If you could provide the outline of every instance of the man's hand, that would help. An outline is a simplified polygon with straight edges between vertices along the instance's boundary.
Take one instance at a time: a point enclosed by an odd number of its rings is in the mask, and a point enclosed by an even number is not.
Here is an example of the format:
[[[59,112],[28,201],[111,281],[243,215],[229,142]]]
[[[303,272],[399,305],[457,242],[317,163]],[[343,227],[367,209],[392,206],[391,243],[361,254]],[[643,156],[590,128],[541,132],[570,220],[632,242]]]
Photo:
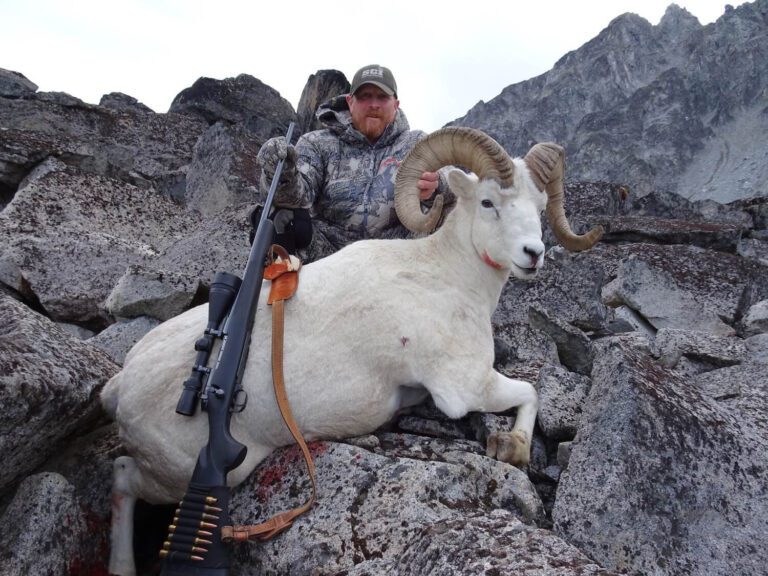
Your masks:
[[[438,187],[439,181],[437,172],[424,172],[421,176],[417,184],[420,194],[420,200],[424,201],[430,199],[434,194]]]
[[[297,157],[295,149],[292,145],[288,145],[284,136],[279,136],[267,140],[262,146],[257,156],[262,168],[264,178],[266,182],[271,182],[275,172],[278,161],[283,160],[283,165],[279,183],[280,187],[289,186],[295,186],[298,177],[296,161]]]

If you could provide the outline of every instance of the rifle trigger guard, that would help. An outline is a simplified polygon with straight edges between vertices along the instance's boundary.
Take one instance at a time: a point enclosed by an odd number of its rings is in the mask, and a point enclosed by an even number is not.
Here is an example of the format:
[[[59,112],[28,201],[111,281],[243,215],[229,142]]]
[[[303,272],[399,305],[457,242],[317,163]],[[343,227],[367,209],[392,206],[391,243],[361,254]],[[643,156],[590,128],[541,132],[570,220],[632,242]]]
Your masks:
[[[233,401],[231,409],[233,413],[238,413],[242,412],[245,408],[248,400],[248,396],[244,389],[241,388],[236,391]]]

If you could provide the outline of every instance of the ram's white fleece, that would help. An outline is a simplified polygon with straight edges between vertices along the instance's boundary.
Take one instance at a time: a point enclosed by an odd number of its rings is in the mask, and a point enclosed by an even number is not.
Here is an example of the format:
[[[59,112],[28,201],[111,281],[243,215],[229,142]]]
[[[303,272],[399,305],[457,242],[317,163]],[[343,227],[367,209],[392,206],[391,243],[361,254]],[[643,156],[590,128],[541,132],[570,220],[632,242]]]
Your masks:
[[[298,424],[307,439],[347,437],[369,433],[389,420],[399,410],[431,393],[437,406],[450,417],[460,417],[470,411],[500,411],[519,406],[515,429],[490,438],[488,453],[520,466],[527,464],[537,405],[533,385],[505,377],[493,369],[494,352],[491,317],[509,274],[531,279],[544,262],[540,215],[547,198],[535,188],[522,161],[515,160],[517,178],[512,189],[502,190],[495,181],[481,181],[456,169],[449,173],[449,184],[458,198],[457,206],[437,232],[419,240],[374,240],[357,242],[326,258],[302,267],[297,294],[286,303],[284,370],[288,396]],[[195,358],[194,343],[202,334],[207,320],[207,304],[165,322],[146,335],[127,355],[122,371],[107,384],[101,397],[105,408],[113,414],[130,457],[121,459],[115,465],[118,500],[130,504],[135,496],[154,503],[174,502],[183,496],[199,452],[207,437],[207,418],[202,412],[191,418],[175,414],[175,405]],[[245,410],[232,416],[231,435],[249,448],[245,462],[229,474],[229,483],[238,484],[275,448],[293,442],[282,420],[273,394],[270,366],[271,313],[265,303],[269,289],[263,288],[243,382],[249,400]],[[114,537],[111,570],[118,574],[131,574],[132,564],[124,523]]]

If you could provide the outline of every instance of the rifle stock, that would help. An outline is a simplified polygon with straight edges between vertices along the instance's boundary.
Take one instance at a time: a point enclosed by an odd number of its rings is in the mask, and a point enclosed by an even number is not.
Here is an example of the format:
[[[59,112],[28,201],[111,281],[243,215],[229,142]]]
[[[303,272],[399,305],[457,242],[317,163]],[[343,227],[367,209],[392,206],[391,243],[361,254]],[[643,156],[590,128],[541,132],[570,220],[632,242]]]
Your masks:
[[[208,412],[209,434],[208,442],[201,450],[187,492],[178,507],[161,555],[164,559],[161,576],[228,576],[231,552],[221,539],[221,527],[231,524],[229,517],[229,490],[227,486],[227,474],[242,463],[248,449],[230,434],[230,421],[236,403],[243,406],[241,381],[250,345],[252,329],[262,285],[266,260],[274,235],[274,226],[268,217],[284,162],[280,159],[275,171],[241,282],[238,289],[222,331],[218,333],[210,327],[216,320],[210,321],[205,334],[214,333],[223,339],[215,365],[211,370],[201,397],[203,409]],[[186,415],[194,413],[197,392],[186,381],[177,412]],[[295,124],[290,123],[286,138],[289,144]],[[202,373],[204,369],[196,366],[195,370]],[[197,346],[199,359],[203,354]]]

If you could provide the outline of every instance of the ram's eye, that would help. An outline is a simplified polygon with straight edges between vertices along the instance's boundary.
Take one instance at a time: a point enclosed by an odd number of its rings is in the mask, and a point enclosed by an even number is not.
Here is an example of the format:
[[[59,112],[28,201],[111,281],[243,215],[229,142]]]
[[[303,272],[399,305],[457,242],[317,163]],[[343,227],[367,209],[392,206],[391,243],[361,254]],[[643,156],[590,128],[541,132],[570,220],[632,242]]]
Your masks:
[[[494,205],[492,201],[488,199],[485,199],[481,201],[481,203],[482,207],[487,208],[494,208]]]

